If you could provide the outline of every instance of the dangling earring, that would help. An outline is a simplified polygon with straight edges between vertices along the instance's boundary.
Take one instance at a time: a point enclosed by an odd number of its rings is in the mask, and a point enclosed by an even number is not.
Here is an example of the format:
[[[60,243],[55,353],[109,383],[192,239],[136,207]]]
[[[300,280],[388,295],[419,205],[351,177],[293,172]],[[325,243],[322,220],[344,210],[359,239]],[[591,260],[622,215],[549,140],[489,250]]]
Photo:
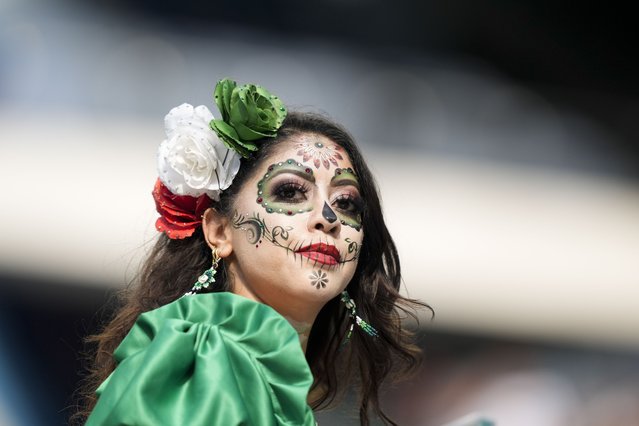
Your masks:
[[[347,335],[344,343],[346,343],[350,338],[352,334],[353,328],[355,324],[359,327],[370,336],[374,337],[378,337],[379,335],[376,329],[366,322],[360,317],[357,315],[355,302],[350,296],[347,291],[343,291],[341,295],[341,300],[344,304],[349,312],[349,316],[355,321],[351,325],[349,331]]]
[[[214,248],[212,252],[212,266],[199,276],[197,280],[191,289],[184,296],[198,294],[202,289],[208,288],[211,284],[215,282],[215,276],[217,272],[216,270],[218,266],[220,259],[216,248]]]

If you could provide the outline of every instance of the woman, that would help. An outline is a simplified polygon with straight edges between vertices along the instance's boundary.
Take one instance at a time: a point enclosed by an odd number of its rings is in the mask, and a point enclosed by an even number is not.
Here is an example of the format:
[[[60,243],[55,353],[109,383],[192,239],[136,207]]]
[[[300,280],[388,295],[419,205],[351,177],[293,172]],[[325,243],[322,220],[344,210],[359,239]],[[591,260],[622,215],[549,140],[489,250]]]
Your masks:
[[[217,84],[214,97],[223,117],[216,120],[204,106],[194,108],[186,104],[172,110],[165,120],[168,135],[159,150],[159,177],[153,193],[160,216],[155,225],[162,233],[142,269],[137,286],[125,295],[123,306],[101,334],[90,339],[98,344],[89,390],[100,384],[96,397],[89,393],[86,413],[92,412],[87,424],[256,424],[315,424],[311,408],[327,407],[355,378],[361,393],[359,412],[361,424],[367,424],[370,411],[394,425],[379,407],[379,386],[395,364],[402,373],[417,367],[419,353],[400,321],[400,314],[423,304],[400,296],[400,266],[395,246],[385,226],[373,177],[349,134],[323,117],[305,113],[288,113],[280,100],[261,87],[223,80]]]

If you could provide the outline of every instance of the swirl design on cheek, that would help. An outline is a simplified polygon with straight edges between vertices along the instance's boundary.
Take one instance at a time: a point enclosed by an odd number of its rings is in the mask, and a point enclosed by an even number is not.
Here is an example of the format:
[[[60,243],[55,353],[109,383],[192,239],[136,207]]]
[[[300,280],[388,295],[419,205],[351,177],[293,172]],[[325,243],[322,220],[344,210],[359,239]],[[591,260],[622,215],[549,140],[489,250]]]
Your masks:
[[[288,240],[289,236],[289,230],[293,228],[288,227],[286,228],[282,226],[274,226],[270,232],[270,236],[269,240],[274,241],[272,240],[277,240],[278,237],[280,237],[284,240]]]
[[[237,213],[237,210],[233,216],[232,223],[233,227],[245,231],[248,242],[252,244],[257,244],[261,241],[264,231],[264,227],[262,223],[259,219],[259,217],[250,217],[245,217]]]
[[[342,261],[345,263],[348,262],[355,261],[358,259],[361,248],[361,244],[359,244],[355,241],[353,241],[349,238],[345,238],[344,242],[348,243],[347,249],[347,253],[351,256],[346,258]]]
[[[247,215],[242,215],[235,211],[232,220],[232,225],[235,229],[239,229],[246,232],[247,240],[250,244],[256,244],[257,248],[264,238],[277,246],[290,251],[289,232],[294,228],[290,227],[276,226],[272,228],[268,228],[263,219],[255,212],[251,218]]]

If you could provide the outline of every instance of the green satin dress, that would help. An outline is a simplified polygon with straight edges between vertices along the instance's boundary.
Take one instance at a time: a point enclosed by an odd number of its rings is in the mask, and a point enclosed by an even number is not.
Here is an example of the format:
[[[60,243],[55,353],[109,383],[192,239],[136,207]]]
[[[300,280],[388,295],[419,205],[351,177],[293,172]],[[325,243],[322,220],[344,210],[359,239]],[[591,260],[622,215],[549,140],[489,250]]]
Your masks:
[[[308,392],[313,380],[296,332],[288,322],[270,307],[230,293],[211,293],[184,297],[172,303],[141,315],[131,330],[114,353],[118,367],[97,389],[98,402],[87,422],[87,426],[104,425],[226,425],[316,425],[313,414],[306,401]]]

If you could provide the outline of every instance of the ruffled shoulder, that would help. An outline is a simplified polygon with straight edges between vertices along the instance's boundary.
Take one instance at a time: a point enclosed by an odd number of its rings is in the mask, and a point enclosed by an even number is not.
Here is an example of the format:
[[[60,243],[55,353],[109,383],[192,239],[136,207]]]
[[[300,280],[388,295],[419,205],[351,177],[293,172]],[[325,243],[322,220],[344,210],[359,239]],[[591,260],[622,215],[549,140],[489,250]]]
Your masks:
[[[305,401],[313,380],[296,332],[286,320],[270,307],[230,293],[211,293],[184,297],[172,303],[141,315],[132,329],[114,353],[118,367],[98,389],[98,402],[86,425],[315,425],[312,411]]]

